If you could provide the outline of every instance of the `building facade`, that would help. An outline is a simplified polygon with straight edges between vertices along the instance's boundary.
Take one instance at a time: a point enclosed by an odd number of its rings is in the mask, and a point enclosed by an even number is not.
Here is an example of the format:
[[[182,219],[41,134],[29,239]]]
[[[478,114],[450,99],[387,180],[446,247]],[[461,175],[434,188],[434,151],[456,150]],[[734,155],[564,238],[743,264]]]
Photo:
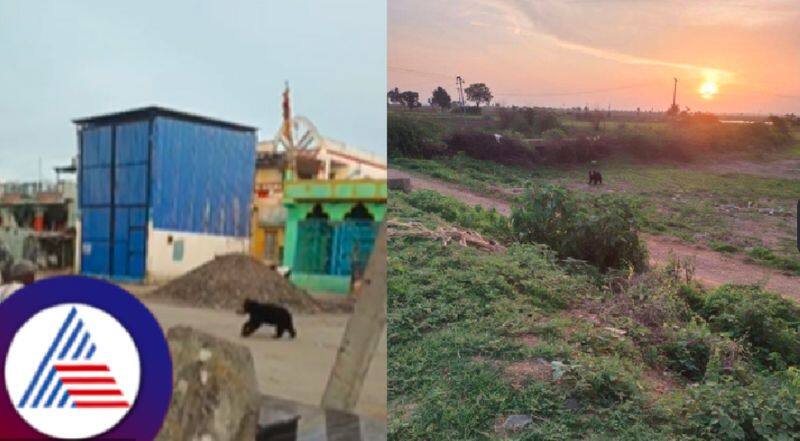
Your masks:
[[[291,268],[291,279],[295,284],[315,292],[325,293],[346,294],[350,292],[352,282],[362,276],[375,243],[379,225],[385,217],[387,193],[387,183],[385,179],[361,179],[357,180],[300,180],[284,183],[284,204],[288,210],[285,234],[284,266]]]
[[[78,129],[79,151],[78,171],[80,218],[79,223],[78,270],[81,274],[123,280],[137,281],[172,277],[182,274],[220,254],[248,251],[250,241],[250,214],[255,158],[256,137],[255,128],[159,107],[148,107],[123,112],[75,120]]]

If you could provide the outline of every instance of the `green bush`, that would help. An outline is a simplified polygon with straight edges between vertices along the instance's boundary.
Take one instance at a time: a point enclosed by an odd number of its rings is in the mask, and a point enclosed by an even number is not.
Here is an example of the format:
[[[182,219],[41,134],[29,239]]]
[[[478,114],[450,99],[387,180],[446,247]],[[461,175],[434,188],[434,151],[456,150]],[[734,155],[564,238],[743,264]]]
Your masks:
[[[429,158],[444,153],[444,147],[438,139],[440,129],[430,122],[397,115],[389,114],[387,121],[387,154],[391,157]]]
[[[535,152],[527,147],[518,140],[504,135],[498,139],[492,134],[471,130],[452,133],[445,141],[449,153],[454,154],[462,152],[468,156],[476,159],[490,161],[508,165],[530,165],[536,163]]]
[[[767,377],[760,377],[748,385],[732,380],[705,383],[688,389],[684,397],[671,407],[670,414],[678,432],[684,434],[688,437],[712,440],[783,440],[796,439],[796,435],[800,432],[800,389],[790,381],[789,373],[782,373]]]
[[[724,333],[735,339],[744,339],[752,346],[754,354],[761,363],[770,368],[781,368],[785,364],[795,366],[800,365],[800,308],[776,294],[766,292],[756,287],[740,286],[723,286],[713,291],[706,296],[699,312],[708,322],[712,331]]]
[[[577,364],[569,369],[563,378],[563,383],[571,387],[578,398],[604,406],[610,406],[637,397],[639,393],[639,387],[632,372],[632,368],[620,358],[615,356],[606,357],[587,357],[579,360]]]
[[[695,322],[691,322],[684,327],[674,330],[669,337],[669,341],[662,345],[662,351],[666,354],[667,367],[692,381],[701,381],[704,377],[714,341],[714,337],[705,325]]]
[[[762,247],[755,247],[748,251],[748,255],[756,259],[763,260],[770,260],[775,257],[772,251],[766,248]]]
[[[552,111],[547,109],[526,107],[514,107],[509,108],[503,107],[499,109],[498,113],[499,123],[499,128],[504,129],[510,129],[528,136],[537,136],[554,129],[559,129],[561,125],[557,115]]]
[[[542,134],[542,138],[546,141],[560,141],[566,137],[566,133],[560,128],[555,128],[544,131]]]
[[[514,232],[519,240],[526,243],[542,243],[548,245],[562,258],[573,258],[587,261],[595,265],[603,272],[611,268],[624,268],[631,267],[638,272],[646,268],[647,256],[645,244],[638,239],[638,214],[632,205],[628,200],[610,195],[592,196],[584,195],[578,196],[569,190],[556,186],[546,185],[536,190],[529,190],[521,200],[514,206],[511,219]]]

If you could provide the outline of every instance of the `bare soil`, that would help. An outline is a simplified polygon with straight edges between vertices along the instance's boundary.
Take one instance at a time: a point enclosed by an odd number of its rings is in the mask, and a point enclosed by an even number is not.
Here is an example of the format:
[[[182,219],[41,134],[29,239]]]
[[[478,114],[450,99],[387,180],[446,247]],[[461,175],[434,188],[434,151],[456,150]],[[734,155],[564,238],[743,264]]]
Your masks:
[[[230,254],[220,256],[171,281],[149,293],[148,298],[165,300],[193,306],[209,307],[219,309],[238,309],[246,299],[262,302],[270,302],[284,305],[294,312],[314,313],[320,310],[320,305],[305,291],[293,285],[280,274],[253,257],[242,254]]]
[[[645,235],[650,255],[651,264],[658,266],[666,264],[672,255],[679,258],[689,257],[694,259],[695,271],[695,278],[708,286],[713,287],[728,283],[763,285],[768,290],[778,293],[788,298],[800,301],[800,277],[787,275],[775,270],[748,263],[739,258],[712,251],[706,248],[685,243],[677,239],[649,235]],[[428,189],[450,196],[470,205],[480,205],[486,208],[494,208],[507,216],[511,211],[511,204],[506,200],[490,198],[476,194],[457,185],[441,181],[414,173],[390,169],[389,178],[407,178],[411,180],[413,189]]]
[[[542,360],[526,360],[509,364],[504,370],[504,377],[509,379],[512,387],[516,389],[522,389],[527,384],[532,381],[545,382],[552,380],[552,369],[550,363]]]
[[[179,325],[185,325],[247,347],[251,351],[254,361],[259,391],[264,394],[315,406],[319,405],[335,360],[349,316],[345,314],[294,314],[294,323],[298,333],[295,339],[284,338],[278,339],[273,338],[274,328],[264,327],[248,338],[241,338],[240,329],[246,318],[231,311],[189,307],[145,300],[145,304],[153,313],[164,330]],[[385,328],[380,344],[367,373],[361,396],[354,411],[358,414],[371,416],[382,420],[386,418],[387,358]]]

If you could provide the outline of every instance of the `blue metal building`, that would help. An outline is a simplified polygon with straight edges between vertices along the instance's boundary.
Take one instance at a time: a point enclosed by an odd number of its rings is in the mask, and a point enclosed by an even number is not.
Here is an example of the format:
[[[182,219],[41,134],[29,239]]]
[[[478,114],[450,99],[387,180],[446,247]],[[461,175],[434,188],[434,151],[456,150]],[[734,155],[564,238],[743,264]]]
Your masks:
[[[221,253],[246,252],[249,239],[249,216],[255,167],[256,128],[158,107],[147,107],[128,111],[73,120],[78,127],[79,163],[78,172],[80,219],[79,269],[81,274],[124,280],[139,281],[147,277],[168,277],[181,274]]]

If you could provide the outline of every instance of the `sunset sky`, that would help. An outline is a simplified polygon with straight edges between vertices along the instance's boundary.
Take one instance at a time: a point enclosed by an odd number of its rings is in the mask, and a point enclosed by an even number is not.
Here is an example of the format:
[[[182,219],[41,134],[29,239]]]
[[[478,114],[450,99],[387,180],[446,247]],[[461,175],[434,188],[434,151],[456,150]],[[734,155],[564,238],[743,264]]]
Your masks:
[[[678,77],[678,105],[696,110],[717,112],[800,113],[800,6],[796,0],[670,1],[594,0],[391,0],[388,7],[388,86],[420,92],[420,100],[426,102],[435,86],[442,86],[456,99],[455,77],[460,74],[467,84],[484,81],[492,90],[497,103],[518,105],[611,107],[618,109],[666,110],[672,101],[673,77]]]

